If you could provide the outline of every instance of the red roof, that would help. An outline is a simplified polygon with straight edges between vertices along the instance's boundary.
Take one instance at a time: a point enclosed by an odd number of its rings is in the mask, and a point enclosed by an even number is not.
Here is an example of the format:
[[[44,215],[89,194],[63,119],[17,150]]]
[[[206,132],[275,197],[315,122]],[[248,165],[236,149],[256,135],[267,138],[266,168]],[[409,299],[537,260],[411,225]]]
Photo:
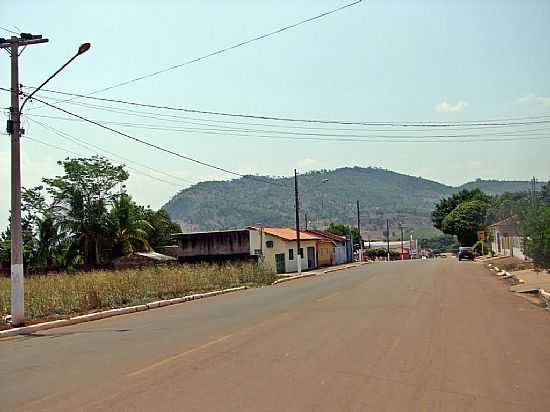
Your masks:
[[[296,230],[294,229],[279,227],[248,227],[251,229],[259,231],[260,229],[265,233],[270,235],[275,236],[288,241],[296,241]],[[321,236],[310,234],[300,230],[300,240],[323,240]]]

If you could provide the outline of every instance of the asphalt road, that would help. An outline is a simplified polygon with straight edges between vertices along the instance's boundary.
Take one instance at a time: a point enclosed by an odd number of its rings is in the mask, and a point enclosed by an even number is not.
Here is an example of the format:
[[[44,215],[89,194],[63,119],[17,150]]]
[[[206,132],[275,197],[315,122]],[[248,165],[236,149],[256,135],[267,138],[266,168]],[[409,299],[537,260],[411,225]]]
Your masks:
[[[9,411],[429,411],[539,411],[550,412],[550,313],[507,291],[506,286],[478,264],[445,260],[370,265],[322,276],[94,322],[47,331],[41,334],[0,340],[0,411]]]

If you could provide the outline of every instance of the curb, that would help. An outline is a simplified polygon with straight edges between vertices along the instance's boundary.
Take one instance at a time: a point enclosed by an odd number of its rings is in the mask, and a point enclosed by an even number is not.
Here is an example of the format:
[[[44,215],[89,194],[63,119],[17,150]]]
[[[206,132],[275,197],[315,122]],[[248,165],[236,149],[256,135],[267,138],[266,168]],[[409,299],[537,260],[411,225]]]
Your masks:
[[[329,273],[358,267],[362,265],[367,264],[366,262],[358,262],[360,263],[351,264],[347,266],[337,268],[329,269],[319,272],[313,272],[300,275],[297,275],[279,279],[273,282],[272,285],[276,285],[278,284],[309,277],[320,276]]]
[[[146,304],[119,308],[76,316],[71,318],[39,323],[32,325],[0,331],[0,339],[24,334],[28,334],[36,332],[60,327],[73,325],[90,321],[109,318],[115,316],[144,311],[157,308],[205,298],[248,289],[246,286],[232,288],[209,292],[195,294],[177,298],[156,301]]]

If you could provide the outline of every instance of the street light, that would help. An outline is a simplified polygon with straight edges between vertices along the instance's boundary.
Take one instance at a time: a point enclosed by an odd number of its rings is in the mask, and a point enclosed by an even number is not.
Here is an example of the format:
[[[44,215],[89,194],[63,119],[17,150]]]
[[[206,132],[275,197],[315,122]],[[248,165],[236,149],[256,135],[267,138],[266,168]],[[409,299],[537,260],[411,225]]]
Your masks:
[[[82,44],[71,58],[26,97],[20,108],[19,103],[19,48],[33,44],[46,43],[49,39],[42,39],[42,35],[34,35],[26,33],[19,38],[13,35],[9,41],[0,42],[0,48],[9,48],[11,59],[11,104],[10,113],[11,117],[8,123],[8,129],[11,135],[11,268],[11,322],[13,326],[23,325],[25,321],[24,310],[24,278],[21,209],[21,176],[20,153],[20,138],[23,131],[20,126],[21,113],[25,105],[32,97],[36,93],[66,67],[80,55],[90,49],[91,45],[87,43]]]
[[[21,114],[25,105],[32,97],[36,93],[51,80],[78,57],[86,52],[91,48],[91,44],[87,42],[80,45],[76,53],[64,64],[55,72],[50,76],[41,84],[29,95],[25,99],[22,104],[20,110]]]

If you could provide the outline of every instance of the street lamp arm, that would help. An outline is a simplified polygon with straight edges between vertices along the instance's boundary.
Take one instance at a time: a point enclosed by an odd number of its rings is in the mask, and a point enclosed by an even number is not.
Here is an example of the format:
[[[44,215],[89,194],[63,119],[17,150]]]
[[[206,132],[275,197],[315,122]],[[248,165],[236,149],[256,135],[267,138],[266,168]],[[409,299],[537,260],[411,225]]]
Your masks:
[[[66,67],[76,59],[80,55],[87,51],[90,47],[90,43],[83,43],[79,48],[76,54],[73,56],[64,64],[56,71],[51,75],[30,94],[26,97],[21,106],[20,111],[21,113],[25,105],[32,97],[35,94],[50,81]]]

